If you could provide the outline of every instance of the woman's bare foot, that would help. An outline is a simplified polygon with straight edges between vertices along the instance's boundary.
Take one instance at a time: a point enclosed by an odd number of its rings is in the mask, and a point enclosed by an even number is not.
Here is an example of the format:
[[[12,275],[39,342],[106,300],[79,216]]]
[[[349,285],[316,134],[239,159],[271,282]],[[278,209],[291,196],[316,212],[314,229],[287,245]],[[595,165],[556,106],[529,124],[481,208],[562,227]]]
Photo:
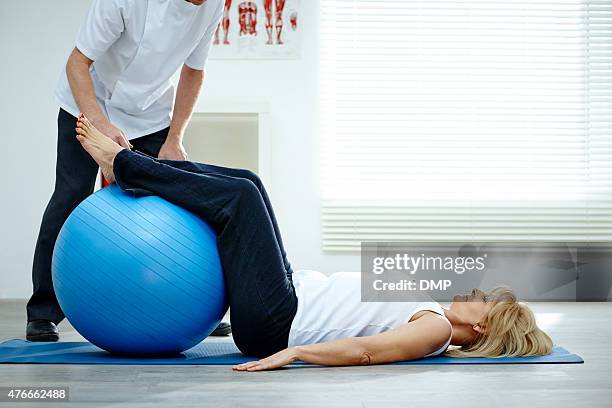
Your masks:
[[[115,179],[113,169],[113,163],[115,156],[124,148],[119,145],[96,129],[86,117],[81,113],[78,118],[76,130],[77,134],[77,138],[83,147],[91,156],[100,167],[105,178],[109,183],[114,183]]]

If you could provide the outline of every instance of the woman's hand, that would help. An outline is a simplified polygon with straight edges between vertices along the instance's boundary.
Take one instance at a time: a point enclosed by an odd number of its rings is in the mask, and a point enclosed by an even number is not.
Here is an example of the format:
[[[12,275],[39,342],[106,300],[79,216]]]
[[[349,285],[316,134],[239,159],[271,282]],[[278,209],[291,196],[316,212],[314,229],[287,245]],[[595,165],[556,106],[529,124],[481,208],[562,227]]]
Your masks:
[[[270,370],[282,367],[298,360],[298,356],[296,348],[292,347],[283,350],[269,357],[256,361],[249,362],[233,366],[232,369],[236,371],[244,371],[253,372],[257,371]]]

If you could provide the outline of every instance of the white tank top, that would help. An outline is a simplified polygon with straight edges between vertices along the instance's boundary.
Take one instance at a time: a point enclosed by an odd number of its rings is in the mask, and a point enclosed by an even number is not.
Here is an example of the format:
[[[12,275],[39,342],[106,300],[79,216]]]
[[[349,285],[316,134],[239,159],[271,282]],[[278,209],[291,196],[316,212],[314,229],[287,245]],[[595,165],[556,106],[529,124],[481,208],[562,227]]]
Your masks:
[[[293,346],[318,343],[353,337],[371,336],[405,325],[417,312],[427,310],[445,316],[442,308],[436,301],[394,302],[361,302],[360,273],[341,272],[328,276],[316,271],[300,270],[292,275],[298,301],[298,307],[290,329],[288,345]],[[427,356],[434,356],[442,353],[449,347],[450,337],[445,345]]]

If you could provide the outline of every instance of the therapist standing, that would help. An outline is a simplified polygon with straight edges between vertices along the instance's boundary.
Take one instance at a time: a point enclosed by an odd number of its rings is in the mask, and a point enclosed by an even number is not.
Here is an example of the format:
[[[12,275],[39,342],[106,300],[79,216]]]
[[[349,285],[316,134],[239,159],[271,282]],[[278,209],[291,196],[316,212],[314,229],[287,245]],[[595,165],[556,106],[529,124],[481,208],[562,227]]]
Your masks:
[[[76,43],[58,84],[55,95],[59,106],[56,175],[55,189],[44,213],[34,255],[33,268],[33,294],[27,305],[27,339],[33,341],[57,341],[60,336],[56,325],[65,317],[55,297],[51,275],[51,260],[56,239],[63,224],[73,209],[94,190],[98,167],[77,141],[75,129],[78,113],[83,112],[101,132],[121,145],[162,159],[183,160],[188,158],[182,144],[183,134],[191,115],[203,83],[205,65],[217,25],[223,14],[225,0],[94,0],[77,35]],[[180,77],[176,90],[170,78],[180,69]],[[229,325],[222,323],[217,332],[229,332]]]

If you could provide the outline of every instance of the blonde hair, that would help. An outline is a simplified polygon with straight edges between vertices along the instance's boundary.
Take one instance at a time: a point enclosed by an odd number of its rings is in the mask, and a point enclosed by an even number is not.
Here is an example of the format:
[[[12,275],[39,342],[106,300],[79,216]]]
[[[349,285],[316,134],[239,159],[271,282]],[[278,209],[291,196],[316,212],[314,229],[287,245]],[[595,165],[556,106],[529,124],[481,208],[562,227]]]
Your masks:
[[[493,305],[482,323],[485,333],[478,336],[472,344],[448,350],[445,354],[451,357],[501,357],[534,356],[546,355],[551,353],[553,345],[551,338],[537,326],[534,314],[526,304],[518,301],[513,291],[504,287],[494,288],[488,295]]]

